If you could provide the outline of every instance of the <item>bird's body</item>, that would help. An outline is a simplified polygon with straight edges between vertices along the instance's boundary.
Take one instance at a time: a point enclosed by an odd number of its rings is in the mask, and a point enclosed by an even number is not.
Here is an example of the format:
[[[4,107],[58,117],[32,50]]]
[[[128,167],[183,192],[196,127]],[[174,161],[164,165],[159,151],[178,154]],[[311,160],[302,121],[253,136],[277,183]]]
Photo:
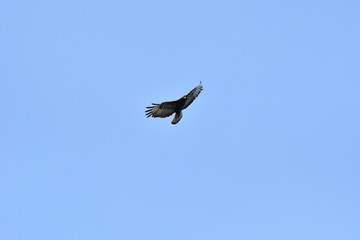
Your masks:
[[[182,110],[186,109],[196,98],[200,93],[202,90],[202,86],[200,81],[200,85],[195,88],[186,95],[175,101],[168,102],[164,102],[160,104],[154,104],[153,102],[153,106],[149,107],[147,107],[148,109],[146,112],[146,116],[148,117],[161,118],[165,118],[170,116],[175,113],[176,113],[174,118],[171,124],[175,125],[181,120],[182,116]]]

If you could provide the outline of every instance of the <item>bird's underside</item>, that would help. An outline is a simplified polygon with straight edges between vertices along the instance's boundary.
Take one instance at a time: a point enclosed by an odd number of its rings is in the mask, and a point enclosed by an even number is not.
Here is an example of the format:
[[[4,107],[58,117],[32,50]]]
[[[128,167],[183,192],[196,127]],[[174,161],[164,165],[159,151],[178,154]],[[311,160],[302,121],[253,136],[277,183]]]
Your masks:
[[[147,117],[161,118],[165,118],[170,116],[174,114],[175,112],[175,116],[171,123],[171,124],[175,125],[181,120],[182,116],[182,110],[186,109],[197,97],[201,92],[203,88],[200,81],[200,85],[195,88],[186,95],[175,101],[168,102],[164,102],[160,104],[157,104],[153,103],[153,106],[147,107],[148,108],[145,112]]]

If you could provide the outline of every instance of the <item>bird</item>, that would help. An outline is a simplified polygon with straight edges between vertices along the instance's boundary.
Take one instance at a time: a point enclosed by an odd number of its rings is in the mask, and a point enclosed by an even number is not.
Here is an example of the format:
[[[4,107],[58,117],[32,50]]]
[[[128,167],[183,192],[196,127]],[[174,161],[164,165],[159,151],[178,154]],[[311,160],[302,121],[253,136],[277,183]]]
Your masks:
[[[200,85],[199,85],[192,90],[186,95],[175,101],[165,102],[164,102],[160,104],[152,103],[153,106],[147,107],[146,106],[147,110],[145,111],[147,118],[151,117],[156,118],[165,118],[169,117],[175,113],[175,116],[170,124],[175,125],[182,119],[183,113],[182,115],[182,110],[183,110],[190,106],[195,99],[196,99],[203,89],[203,87],[201,82],[200,80]]]

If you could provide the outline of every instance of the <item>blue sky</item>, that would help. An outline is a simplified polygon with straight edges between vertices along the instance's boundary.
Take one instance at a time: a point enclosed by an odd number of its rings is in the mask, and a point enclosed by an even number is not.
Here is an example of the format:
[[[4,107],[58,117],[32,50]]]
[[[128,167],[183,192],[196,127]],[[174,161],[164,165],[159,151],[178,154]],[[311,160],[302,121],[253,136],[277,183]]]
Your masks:
[[[27,239],[130,239],[178,240],[191,239],[274,239],[279,240],[360,239],[360,112],[360,3],[356,1],[84,1],[4,1],[0,3],[1,44],[0,67],[1,144],[0,153],[0,240]],[[177,99],[203,81],[204,91],[185,112],[179,125],[171,126],[171,119],[146,119],[144,112],[148,104]]]

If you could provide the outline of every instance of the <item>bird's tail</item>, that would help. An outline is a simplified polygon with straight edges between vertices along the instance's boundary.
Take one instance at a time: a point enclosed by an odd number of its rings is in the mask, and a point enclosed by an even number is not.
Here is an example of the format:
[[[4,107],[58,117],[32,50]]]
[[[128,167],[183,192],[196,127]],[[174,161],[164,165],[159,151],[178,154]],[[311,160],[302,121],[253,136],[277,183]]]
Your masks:
[[[179,112],[176,112],[175,116],[171,123],[172,125],[176,125],[182,118],[182,111],[177,111]]]

